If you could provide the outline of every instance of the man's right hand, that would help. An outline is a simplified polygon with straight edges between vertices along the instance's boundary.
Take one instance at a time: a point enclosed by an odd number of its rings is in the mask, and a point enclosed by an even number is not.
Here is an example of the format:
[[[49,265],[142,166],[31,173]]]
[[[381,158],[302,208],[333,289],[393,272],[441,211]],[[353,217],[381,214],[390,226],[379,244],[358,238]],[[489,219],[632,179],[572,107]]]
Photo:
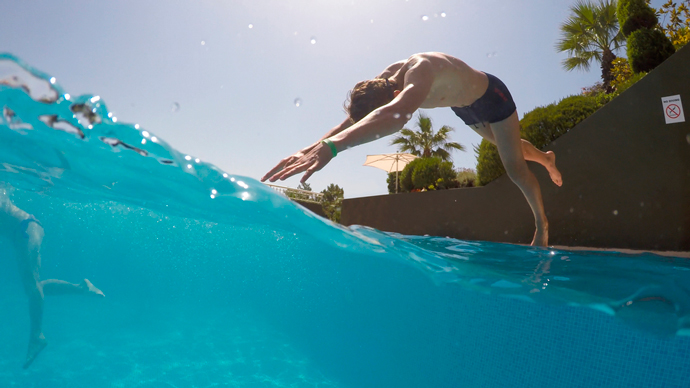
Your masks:
[[[304,156],[304,150],[302,150],[293,155],[287,157],[283,159],[272,169],[261,178],[261,182],[265,181],[276,174],[287,166],[290,165]],[[271,179],[270,182],[274,182],[277,180],[277,176],[275,179]]]

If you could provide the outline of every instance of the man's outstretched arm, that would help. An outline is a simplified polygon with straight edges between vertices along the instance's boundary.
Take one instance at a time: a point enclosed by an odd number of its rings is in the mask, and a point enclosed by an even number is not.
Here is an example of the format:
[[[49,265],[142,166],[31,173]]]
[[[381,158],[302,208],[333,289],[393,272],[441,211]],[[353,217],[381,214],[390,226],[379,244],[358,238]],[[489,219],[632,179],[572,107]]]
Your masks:
[[[369,142],[399,131],[426,99],[433,82],[433,75],[429,63],[425,61],[419,61],[405,73],[405,87],[390,103],[375,110],[357,123],[335,135],[329,139],[335,147],[337,152],[365,143]],[[279,179],[284,180],[294,175],[305,172],[300,182],[304,183],[312,174],[325,166],[333,157],[331,149],[326,145],[320,142],[311,146],[310,150],[298,158],[282,165],[282,169],[277,169],[269,179],[273,182]]]
[[[268,179],[272,182],[278,179],[269,179],[287,166],[292,164],[300,158],[310,151],[322,141],[342,132],[354,124],[353,122],[348,116],[343,122],[337,125],[330,130],[316,142],[306,147],[294,154],[283,159],[267,173],[261,178],[262,183]],[[408,61],[406,60],[401,60],[390,65],[375,78],[388,78],[392,76],[401,69],[403,65]]]
[[[310,151],[323,140],[335,135],[349,128],[352,124],[352,121],[348,116],[342,123],[334,127],[330,130],[316,142],[306,147],[294,154],[283,159],[260,179],[262,182],[272,177],[273,175],[282,170],[288,165],[293,163]],[[278,179],[270,179],[271,183]]]

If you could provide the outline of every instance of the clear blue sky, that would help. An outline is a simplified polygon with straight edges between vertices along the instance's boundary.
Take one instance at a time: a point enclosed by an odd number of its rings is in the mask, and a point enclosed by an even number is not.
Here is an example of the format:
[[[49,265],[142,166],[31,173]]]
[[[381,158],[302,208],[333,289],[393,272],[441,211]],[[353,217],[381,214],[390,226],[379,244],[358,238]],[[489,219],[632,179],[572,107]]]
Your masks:
[[[52,0],[30,1],[0,0],[3,21],[0,25],[0,51],[15,54],[33,66],[55,76],[66,92],[75,95],[90,93],[100,95],[120,122],[136,123],[178,149],[230,172],[258,179],[281,159],[312,143],[345,117],[342,106],[348,90],[358,81],[374,77],[390,63],[424,51],[442,51],[462,59],[475,68],[497,75],[507,84],[516,101],[520,115],[536,107],[549,104],[595,83],[601,74],[596,64],[589,73],[564,71],[560,65],[565,55],[554,50],[561,25],[575,0],[199,0],[134,1]],[[384,171],[362,166],[367,154],[395,153],[388,137],[344,152],[308,181],[316,192],[333,182],[344,188],[346,198],[387,193]],[[477,160],[472,148],[482,140],[448,109],[426,110],[436,129],[446,124],[456,129],[451,138],[465,146],[467,151],[452,154],[456,167],[474,168]],[[300,176],[281,183],[296,188]]]

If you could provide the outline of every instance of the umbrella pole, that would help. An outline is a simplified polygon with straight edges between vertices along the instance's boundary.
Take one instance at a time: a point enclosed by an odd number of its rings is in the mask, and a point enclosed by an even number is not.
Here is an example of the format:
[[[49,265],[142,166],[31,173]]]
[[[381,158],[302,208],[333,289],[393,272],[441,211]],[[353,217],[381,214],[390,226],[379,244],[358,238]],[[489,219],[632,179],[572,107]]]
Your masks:
[[[396,156],[396,189],[396,195],[398,192],[398,183],[399,181],[398,176],[399,172],[398,165],[398,157]]]

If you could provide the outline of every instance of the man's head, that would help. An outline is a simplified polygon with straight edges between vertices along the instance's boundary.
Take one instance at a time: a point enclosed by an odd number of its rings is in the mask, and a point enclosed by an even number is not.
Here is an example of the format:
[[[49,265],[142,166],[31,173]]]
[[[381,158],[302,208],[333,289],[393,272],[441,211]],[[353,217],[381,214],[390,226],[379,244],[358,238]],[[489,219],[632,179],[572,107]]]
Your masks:
[[[392,101],[395,96],[396,84],[388,79],[378,78],[357,83],[350,93],[348,98],[349,102],[346,108],[348,114],[353,122],[358,122],[374,110]]]

